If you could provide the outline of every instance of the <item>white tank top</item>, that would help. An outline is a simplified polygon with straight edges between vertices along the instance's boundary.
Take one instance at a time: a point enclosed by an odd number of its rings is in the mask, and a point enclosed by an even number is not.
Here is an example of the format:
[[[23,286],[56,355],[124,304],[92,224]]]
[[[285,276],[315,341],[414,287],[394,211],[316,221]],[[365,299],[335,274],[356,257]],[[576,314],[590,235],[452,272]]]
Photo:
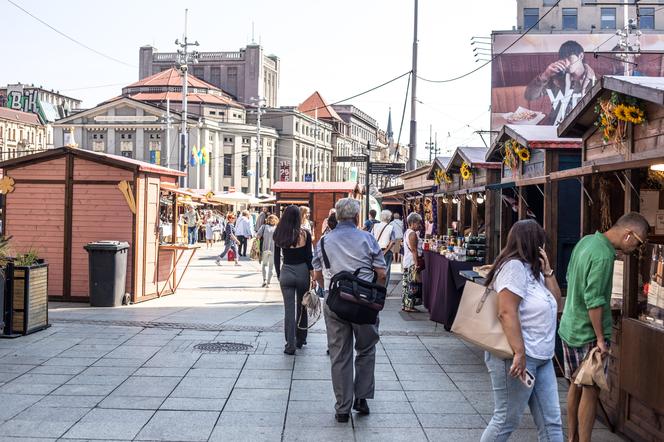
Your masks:
[[[403,268],[408,268],[416,263],[416,259],[409,247],[410,247],[409,239],[411,234],[415,231],[409,228],[406,231],[403,238],[404,244],[403,243],[404,249],[404,254],[402,260],[402,264]],[[418,251],[415,252],[419,254],[420,242],[418,237]]]

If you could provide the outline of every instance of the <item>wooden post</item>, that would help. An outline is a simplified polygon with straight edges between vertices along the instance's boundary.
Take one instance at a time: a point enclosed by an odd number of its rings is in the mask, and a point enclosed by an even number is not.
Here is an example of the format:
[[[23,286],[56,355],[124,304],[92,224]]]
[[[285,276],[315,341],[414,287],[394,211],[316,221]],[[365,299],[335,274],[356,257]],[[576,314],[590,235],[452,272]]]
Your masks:
[[[527,206],[525,202],[526,194],[525,187],[517,187],[515,191],[517,197],[518,211],[518,219],[523,220],[527,218]]]
[[[638,311],[638,300],[639,286],[638,282],[639,274],[638,257],[635,253],[624,257],[623,296],[623,318],[637,317]],[[625,188],[624,209],[624,213],[633,212],[639,212],[640,206],[640,197],[627,182]],[[625,178],[631,182],[635,189],[640,189],[639,170],[625,170]]]
[[[551,263],[554,267],[557,261],[558,215],[558,210],[557,206],[558,198],[558,184],[547,179],[544,185],[543,225],[547,238],[547,252]],[[545,176],[554,171],[558,170],[558,155],[547,149],[545,152],[545,167],[544,165]]]
[[[478,209],[476,195],[472,193],[472,200],[470,201],[471,205],[471,234],[473,235],[477,235],[478,227]]]
[[[63,300],[69,300],[71,296],[72,247],[73,223],[73,186],[74,164],[74,155],[68,152],[66,155],[65,198],[64,205],[64,245],[63,270]]]

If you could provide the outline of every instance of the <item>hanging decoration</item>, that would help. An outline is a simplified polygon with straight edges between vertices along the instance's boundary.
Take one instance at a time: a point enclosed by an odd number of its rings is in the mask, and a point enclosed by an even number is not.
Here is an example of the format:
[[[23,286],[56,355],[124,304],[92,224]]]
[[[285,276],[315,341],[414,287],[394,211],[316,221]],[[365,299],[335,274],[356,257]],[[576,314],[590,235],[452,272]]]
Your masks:
[[[194,166],[198,165],[199,159],[199,151],[197,147],[193,146],[191,151],[190,164],[191,167],[196,167]]]
[[[441,169],[438,169],[434,174],[434,181],[436,185],[447,184],[451,184],[452,180],[451,176]]]
[[[463,162],[460,169],[460,173],[463,180],[466,181],[472,178],[472,172],[471,168],[469,164],[465,162]]]
[[[531,157],[531,153],[529,148],[520,144],[515,139],[510,139],[504,143],[503,147],[504,149],[504,156],[503,163],[509,167],[515,175],[519,171],[519,166],[522,162],[524,164],[530,161]]]
[[[621,154],[624,154],[624,146],[623,141],[626,136],[627,123],[631,123],[637,125],[645,124],[646,120],[644,105],[636,98],[613,92],[609,99],[600,99],[595,107],[595,111],[597,118],[595,125],[601,131],[604,144],[613,143]]]
[[[14,191],[14,188],[15,182],[13,178],[9,176],[4,176],[0,181],[0,193],[5,195]]]

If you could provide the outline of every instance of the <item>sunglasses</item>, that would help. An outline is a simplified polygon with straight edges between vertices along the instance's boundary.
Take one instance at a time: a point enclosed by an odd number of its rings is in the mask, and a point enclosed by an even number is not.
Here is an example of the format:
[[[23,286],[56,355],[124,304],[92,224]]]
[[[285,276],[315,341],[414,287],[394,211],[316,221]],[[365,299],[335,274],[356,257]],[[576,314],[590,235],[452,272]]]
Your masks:
[[[646,242],[646,241],[633,231],[629,230],[629,233],[634,236],[639,243],[639,246],[636,248],[641,252],[645,250]]]

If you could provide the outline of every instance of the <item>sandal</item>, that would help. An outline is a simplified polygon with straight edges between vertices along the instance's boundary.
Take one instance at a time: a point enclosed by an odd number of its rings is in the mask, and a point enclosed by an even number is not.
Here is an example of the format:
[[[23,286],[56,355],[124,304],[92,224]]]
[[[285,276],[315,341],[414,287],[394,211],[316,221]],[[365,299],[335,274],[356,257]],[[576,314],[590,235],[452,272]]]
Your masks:
[[[402,311],[410,313],[417,312],[418,312],[418,310],[414,308],[410,308],[402,307]]]

